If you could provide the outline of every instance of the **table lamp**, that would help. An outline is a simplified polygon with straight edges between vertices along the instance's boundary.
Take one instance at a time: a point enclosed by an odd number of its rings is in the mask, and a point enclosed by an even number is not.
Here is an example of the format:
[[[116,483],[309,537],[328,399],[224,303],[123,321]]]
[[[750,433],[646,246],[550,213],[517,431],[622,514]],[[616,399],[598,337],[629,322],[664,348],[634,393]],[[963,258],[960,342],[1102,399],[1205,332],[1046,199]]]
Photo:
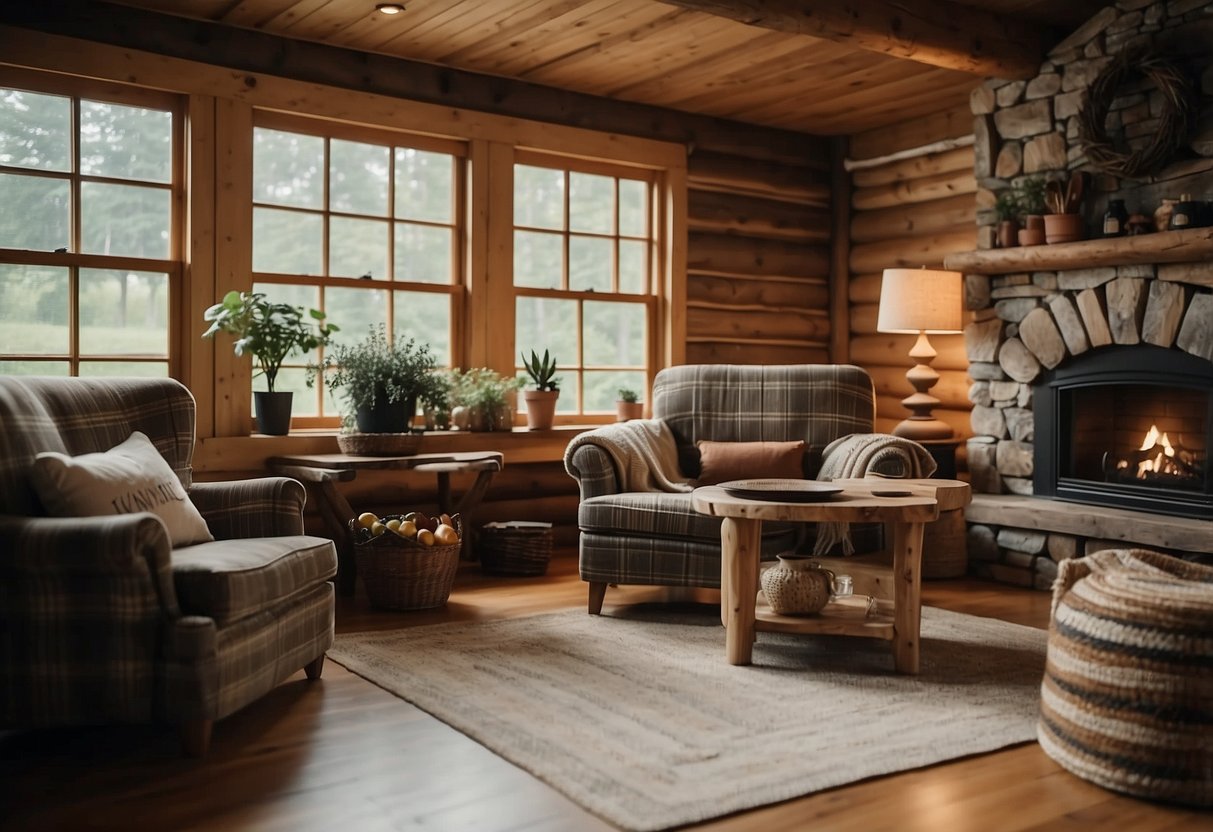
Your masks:
[[[937,354],[930,344],[927,334],[960,333],[962,321],[962,274],[953,271],[893,268],[883,270],[877,328],[878,332],[915,334],[919,337],[908,354],[916,363],[905,375],[916,392],[901,401],[912,414],[893,429],[895,435],[918,441],[949,439],[953,437],[952,427],[932,415],[932,409],[941,402],[928,392],[939,380],[938,372],[930,366]]]

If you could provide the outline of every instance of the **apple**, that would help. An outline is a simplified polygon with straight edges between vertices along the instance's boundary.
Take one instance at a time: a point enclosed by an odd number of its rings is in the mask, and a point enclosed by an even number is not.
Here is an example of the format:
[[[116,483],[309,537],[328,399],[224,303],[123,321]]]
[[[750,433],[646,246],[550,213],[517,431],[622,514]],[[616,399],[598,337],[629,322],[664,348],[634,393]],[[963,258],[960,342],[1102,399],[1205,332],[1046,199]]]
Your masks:
[[[379,518],[374,514],[370,512],[364,512],[358,516],[357,520],[360,527],[367,529],[371,529],[374,523],[378,522]]]
[[[435,535],[427,529],[422,529],[417,532],[417,542],[423,546],[430,547],[434,545],[435,541]]]
[[[435,541],[440,545],[450,545],[459,543],[459,536],[457,530],[450,525],[444,523],[437,526],[433,534]]]

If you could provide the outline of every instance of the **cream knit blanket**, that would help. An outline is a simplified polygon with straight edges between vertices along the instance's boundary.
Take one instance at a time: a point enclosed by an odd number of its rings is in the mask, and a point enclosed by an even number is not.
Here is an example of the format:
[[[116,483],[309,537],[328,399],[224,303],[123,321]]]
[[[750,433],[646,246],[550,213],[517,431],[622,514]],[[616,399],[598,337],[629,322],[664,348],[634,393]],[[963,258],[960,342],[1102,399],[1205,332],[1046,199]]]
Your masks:
[[[637,491],[690,492],[692,487],[679,471],[677,447],[671,430],[663,420],[647,419],[609,424],[578,435],[569,443],[564,456],[566,470],[572,470],[570,462],[576,449],[584,445],[594,445],[606,452],[611,459],[620,478],[620,492]]]
[[[906,478],[928,478],[937,468],[935,461],[922,445],[910,440],[887,434],[849,434],[832,442],[823,450],[823,464],[817,478],[822,481],[862,478],[869,476],[900,476]],[[842,543],[844,556],[854,553],[847,523],[819,523],[814,550],[814,555],[823,555],[837,543]]]

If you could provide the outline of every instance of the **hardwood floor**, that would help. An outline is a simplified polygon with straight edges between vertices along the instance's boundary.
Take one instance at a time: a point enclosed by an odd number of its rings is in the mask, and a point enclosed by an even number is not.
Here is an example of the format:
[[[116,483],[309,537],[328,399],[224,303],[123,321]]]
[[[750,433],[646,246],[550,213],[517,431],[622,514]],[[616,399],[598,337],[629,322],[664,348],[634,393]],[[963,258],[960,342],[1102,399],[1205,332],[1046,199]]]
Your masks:
[[[613,829],[549,787],[421,711],[329,661],[320,682],[306,682],[302,670],[269,695],[216,725],[209,756],[200,761],[181,758],[172,730],[150,727],[116,727],[0,733],[0,828],[7,830],[336,830],[346,832],[369,830],[452,830],[552,832]],[[1198,813],[1117,796],[1060,770],[1034,743],[1006,750],[843,787],[693,827],[714,832],[802,830],[1028,830],[1213,830],[1213,813]],[[576,576],[575,557],[555,557],[547,577],[536,579],[490,579],[464,564],[447,608],[404,615],[371,610],[361,596],[338,603],[338,630],[351,631],[517,616],[586,605],[586,587]],[[1048,595],[970,580],[925,583],[923,597],[927,604],[1038,626],[1048,623]],[[655,590],[609,589],[605,607],[654,599]]]

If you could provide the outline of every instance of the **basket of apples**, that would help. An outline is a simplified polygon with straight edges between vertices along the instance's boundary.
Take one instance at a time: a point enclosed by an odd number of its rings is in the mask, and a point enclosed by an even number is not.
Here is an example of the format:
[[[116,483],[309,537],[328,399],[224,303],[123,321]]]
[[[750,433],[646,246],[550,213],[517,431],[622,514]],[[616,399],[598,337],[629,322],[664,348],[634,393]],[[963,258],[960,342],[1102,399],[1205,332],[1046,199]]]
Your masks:
[[[461,549],[461,525],[459,515],[430,517],[421,512],[380,516],[365,511],[349,523],[354,542],[357,573],[362,578],[369,599],[374,606],[396,610],[415,610],[441,606],[447,602],[453,584]]]

